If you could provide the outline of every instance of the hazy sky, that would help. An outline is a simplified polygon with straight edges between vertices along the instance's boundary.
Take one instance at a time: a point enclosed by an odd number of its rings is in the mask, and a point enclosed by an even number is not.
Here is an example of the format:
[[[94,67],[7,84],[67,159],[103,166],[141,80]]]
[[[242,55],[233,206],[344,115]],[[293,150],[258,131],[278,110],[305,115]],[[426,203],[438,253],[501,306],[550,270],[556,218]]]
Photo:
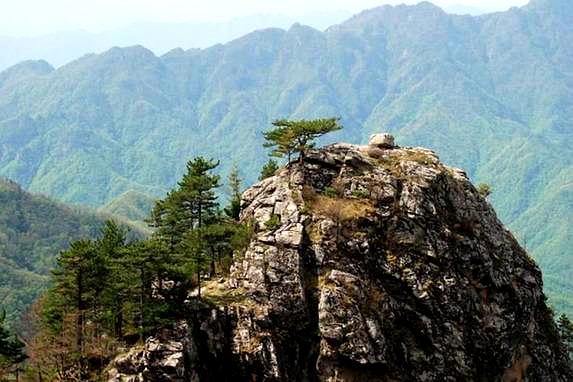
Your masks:
[[[20,36],[25,35],[30,36],[65,30],[82,29],[95,32],[123,27],[138,21],[174,22],[191,21],[223,21],[236,17],[265,13],[281,14],[294,16],[311,12],[328,10],[333,11],[343,10],[355,12],[385,4],[398,4],[402,3],[413,4],[420,1],[395,0],[0,0],[0,35]],[[526,4],[529,0],[434,0],[435,4],[444,6],[454,4],[478,8],[489,11],[504,10],[512,6],[520,6]]]

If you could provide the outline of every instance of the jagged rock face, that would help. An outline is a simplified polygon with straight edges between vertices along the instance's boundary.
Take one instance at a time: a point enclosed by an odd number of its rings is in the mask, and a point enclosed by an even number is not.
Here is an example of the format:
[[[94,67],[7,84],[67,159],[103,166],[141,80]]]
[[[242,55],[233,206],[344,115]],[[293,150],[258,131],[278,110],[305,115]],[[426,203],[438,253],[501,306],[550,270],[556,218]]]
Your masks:
[[[433,152],[418,148],[391,148],[339,144],[308,153],[304,169],[297,163],[244,192],[242,219],[253,220],[257,231],[246,253],[234,263],[231,276],[224,288],[229,291],[240,291],[244,298],[226,306],[199,309],[189,323],[192,338],[184,348],[185,358],[211,365],[210,369],[197,372],[198,362],[187,363],[186,380],[308,381],[569,381],[573,376],[556,344],[555,328],[543,294],[540,270],[507,230],[501,225],[489,203],[480,196],[463,171],[443,166]]]

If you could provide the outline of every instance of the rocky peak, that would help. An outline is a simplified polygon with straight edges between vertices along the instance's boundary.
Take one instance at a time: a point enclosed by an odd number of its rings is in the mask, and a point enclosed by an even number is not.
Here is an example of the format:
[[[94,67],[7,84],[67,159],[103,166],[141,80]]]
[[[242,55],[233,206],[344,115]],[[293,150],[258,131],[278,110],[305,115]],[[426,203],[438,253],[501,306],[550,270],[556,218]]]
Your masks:
[[[445,166],[432,151],[422,148],[396,147],[390,135],[372,137],[370,146],[337,144],[307,153],[305,166],[294,163],[244,192],[242,219],[254,223],[255,232],[247,252],[236,258],[229,280],[208,284],[204,293],[208,302],[197,303],[196,313],[184,324],[186,331],[176,330],[177,345],[165,339],[171,350],[157,360],[158,338],[148,339],[145,349],[135,350],[137,361],[125,366],[125,354],[110,375],[110,380],[145,380],[145,372],[157,375],[163,364],[183,381],[253,381],[569,381],[573,376],[556,343],[554,324],[543,294],[541,271],[500,222],[490,204],[480,196],[463,171]],[[118,365],[129,374],[118,372]]]

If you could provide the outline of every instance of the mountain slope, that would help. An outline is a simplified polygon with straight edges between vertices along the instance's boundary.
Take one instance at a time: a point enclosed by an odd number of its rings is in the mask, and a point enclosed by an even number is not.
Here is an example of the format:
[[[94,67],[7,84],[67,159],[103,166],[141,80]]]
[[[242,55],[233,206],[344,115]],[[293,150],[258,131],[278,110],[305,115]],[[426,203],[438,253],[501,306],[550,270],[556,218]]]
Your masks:
[[[56,255],[68,246],[69,242],[77,239],[96,236],[105,220],[112,215],[97,215],[90,211],[71,208],[40,195],[31,194],[25,191],[17,184],[6,179],[0,178],[0,297],[3,306],[6,306],[10,319],[25,311],[47,284],[49,272],[53,267]]]
[[[101,212],[120,217],[138,227],[143,231],[150,229],[144,221],[149,217],[156,200],[148,195],[143,193],[132,191],[127,191],[98,210]]]
[[[414,6],[380,7],[362,13],[324,32],[297,24],[288,30],[272,29],[255,32],[227,44],[203,50],[174,50],[159,58],[143,47],[115,48],[103,54],[86,56],[55,71],[33,71],[31,61],[16,72],[34,72],[30,75],[3,73],[0,88],[0,173],[17,180],[28,189],[54,195],[64,200],[100,207],[129,189],[158,196],[170,188],[181,174],[187,158],[199,154],[224,159],[223,173],[237,160],[251,183],[265,159],[261,132],[276,118],[309,118],[339,115],[346,128],[328,139],[364,142],[371,133],[386,130],[395,133],[399,143],[436,148],[446,163],[467,169],[473,180],[493,184],[492,200],[504,221],[522,238],[547,272],[549,290],[571,288],[573,277],[572,237],[570,228],[571,209],[573,97],[573,3],[562,0],[537,0],[525,7],[478,17],[449,15],[427,2]],[[558,299],[560,309],[573,310],[572,297]]]

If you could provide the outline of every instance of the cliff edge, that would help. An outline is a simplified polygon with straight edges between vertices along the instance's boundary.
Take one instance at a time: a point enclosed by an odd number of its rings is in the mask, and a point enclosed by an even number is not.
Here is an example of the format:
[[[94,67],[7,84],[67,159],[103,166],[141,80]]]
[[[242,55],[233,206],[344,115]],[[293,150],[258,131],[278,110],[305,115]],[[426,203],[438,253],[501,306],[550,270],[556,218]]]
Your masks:
[[[252,222],[256,231],[245,254],[237,254],[228,279],[211,281],[203,290],[203,301],[192,300],[190,318],[115,359],[109,371],[109,381],[491,381],[571,381],[573,376],[557,343],[556,330],[543,293],[541,271],[498,219],[491,205],[481,196],[462,170],[446,167],[432,151],[422,148],[397,148],[390,136],[376,136],[369,146],[337,144],[307,153],[304,167],[296,162],[243,192],[241,219]]]

